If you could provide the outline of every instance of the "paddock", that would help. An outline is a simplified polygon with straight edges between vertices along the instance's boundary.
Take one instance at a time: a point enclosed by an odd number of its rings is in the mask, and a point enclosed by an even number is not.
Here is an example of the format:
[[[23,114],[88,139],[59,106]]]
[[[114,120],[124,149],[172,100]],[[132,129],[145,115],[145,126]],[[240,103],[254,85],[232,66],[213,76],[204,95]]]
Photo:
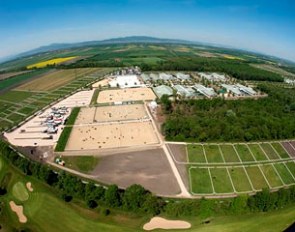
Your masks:
[[[78,126],[74,126],[68,141],[65,151],[91,150],[98,149],[118,148],[134,146],[138,146],[151,145],[159,143],[159,141],[151,121],[137,121],[139,122],[119,123],[121,122],[113,123],[108,123],[96,125]]]
[[[117,89],[101,91],[98,96],[97,103],[112,103],[117,102],[136,101],[151,101],[156,99],[156,97],[153,91],[149,88],[130,88],[128,89]]]

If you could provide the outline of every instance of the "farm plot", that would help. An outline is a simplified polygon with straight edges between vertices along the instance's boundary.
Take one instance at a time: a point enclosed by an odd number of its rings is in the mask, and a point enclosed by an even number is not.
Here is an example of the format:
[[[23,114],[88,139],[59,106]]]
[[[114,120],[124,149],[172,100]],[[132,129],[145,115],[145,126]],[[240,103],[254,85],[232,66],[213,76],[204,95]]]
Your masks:
[[[278,154],[282,159],[289,158],[290,158],[288,154],[281,144],[282,143],[273,143],[270,145],[272,145],[275,150],[276,150]]]
[[[269,159],[273,160],[275,159],[279,159],[279,157],[276,152],[272,147],[270,144],[266,143],[263,143],[259,145],[261,146],[261,147],[269,158]]]
[[[220,152],[219,147],[218,145],[206,145],[205,147],[204,145],[205,153],[206,157],[208,161],[208,163],[224,163],[222,156]]]
[[[189,173],[191,182],[191,190],[193,194],[211,194],[214,192],[212,183],[210,175],[209,170],[208,168],[202,168],[192,167],[189,169]]]
[[[294,147],[295,149],[295,143],[294,145],[290,142],[282,142],[282,144],[284,148],[289,154],[291,157],[295,157],[295,151]]]
[[[240,162],[240,160],[236,152],[233,147],[233,145],[220,145],[220,148],[222,152],[225,162],[229,163],[230,162]]]
[[[105,90],[100,92],[98,96],[97,103],[110,103],[117,102],[136,101],[149,101],[157,99],[153,91],[149,88],[132,88],[130,89],[125,89]]]
[[[234,145],[237,151],[240,158],[243,162],[249,162],[254,161],[254,159],[250,151],[247,146],[248,145],[242,144],[238,144]]]
[[[268,160],[268,158],[264,152],[262,150],[259,145],[260,144],[248,144],[249,149],[251,150],[253,155],[257,161],[264,161]]]
[[[201,145],[197,145],[189,144],[187,147],[188,157],[188,161],[191,163],[207,163],[206,160],[205,154],[204,153],[203,146]]]
[[[268,182],[272,188],[279,187],[283,186],[283,185],[282,181],[280,177],[277,173],[272,165],[271,164],[269,165],[263,165],[262,164],[261,169],[263,172],[268,181]]]
[[[228,168],[228,170],[229,172],[233,183],[236,191],[239,192],[244,192],[251,191],[253,190],[250,183],[244,168],[242,167],[236,167],[234,168]]]
[[[230,179],[226,168],[211,168],[209,169],[210,171],[212,180],[214,187],[215,192],[218,193],[229,193],[234,192],[233,186]]]
[[[27,66],[27,69],[37,68],[41,68],[45,67],[49,65],[55,65],[63,63],[67,61],[69,61],[74,59],[77,57],[65,57],[63,58],[58,58],[52,59],[45,61],[40,62]]]
[[[110,148],[114,148],[135,146],[139,146],[150,145],[159,143],[158,139],[151,122],[134,122],[121,124],[123,123],[106,124],[86,126],[77,126],[73,127],[72,131],[70,136],[65,151],[77,150],[88,150]]]
[[[249,176],[255,190],[260,190],[264,188],[269,188],[269,186],[263,175],[258,166],[247,166],[245,168]]]
[[[48,74],[24,84],[16,88],[17,90],[30,91],[48,91],[53,90],[66,84],[74,80],[75,79],[82,77],[81,76],[90,74],[100,69],[97,68],[87,68],[83,69],[73,69],[59,70]]]
[[[284,183],[284,184],[288,185],[290,184],[294,184],[295,182],[295,180],[290,171],[284,163],[278,163],[274,164],[274,166],[277,171],[281,177]],[[295,173],[292,174],[295,175]]]

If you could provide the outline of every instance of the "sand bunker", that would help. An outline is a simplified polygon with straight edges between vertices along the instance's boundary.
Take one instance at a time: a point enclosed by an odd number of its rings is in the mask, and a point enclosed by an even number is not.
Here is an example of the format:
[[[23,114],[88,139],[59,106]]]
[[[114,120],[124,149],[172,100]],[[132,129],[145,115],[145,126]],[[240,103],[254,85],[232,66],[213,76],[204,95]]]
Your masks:
[[[26,217],[23,213],[23,206],[19,205],[16,205],[14,201],[10,201],[9,204],[11,208],[12,211],[16,213],[19,219],[20,224],[21,223],[25,223],[27,222],[27,218]]]
[[[145,230],[164,229],[187,229],[191,227],[191,224],[185,221],[177,220],[169,220],[159,217],[153,217],[150,221],[143,226],[144,231]]]
[[[26,185],[27,189],[31,192],[33,192],[33,188],[32,187],[31,182],[27,182]]]

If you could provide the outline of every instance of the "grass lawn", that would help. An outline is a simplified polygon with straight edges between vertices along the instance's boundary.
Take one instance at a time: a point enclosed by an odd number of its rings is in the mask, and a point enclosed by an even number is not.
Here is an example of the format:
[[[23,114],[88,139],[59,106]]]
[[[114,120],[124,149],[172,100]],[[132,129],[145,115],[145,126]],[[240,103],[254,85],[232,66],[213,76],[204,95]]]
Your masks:
[[[210,168],[210,169],[212,180],[214,187],[216,193],[230,193],[234,191],[227,172],[226,168]]]
[[[65,166],[72,169],[79,171],[79,172],[88,173],[90,172],[95,168],[99,161],[99,158],[92,156],[65,156],[61,158],[65,161]]]
[[[271,146],[270,144],[266,143],[262,143],[261,146],[262,148],[265,152],[269,158],[270,159],[278,159],[281,157],[279,157]]]
[[[226,162],[240,162],[239,158],[236,153],[232,145],[220,145],[221,151],[222,149],[223,156]]]
[[[291,184],[295,183],[295,181],[291,174],[287,168],[283,163],[278,163],[274,164],[274,166],[281,177],[284,183],[287,184]],[[295,173],[294,174],[295,176]]]
[[[264,173],[268,181],[272,188],[273,187],[278,187],[283,185],[282,181],[281,181],[279,176],[278,175],[275,171],[272,165],[263,165],[262,164],[261,169]]]
[[[14,113],[12,114],[8,116],[7,115],[7,119],[8,119],[14,122],[19,122],[24,119],[24,116]]]
[[[0,100],[2,100],[9,101],[13,103],[18,103],[30,97],[34,94],[36,94],[31,92],[17,91],[9,91],[5,93],[0,95]]]
[[[256,159],[257,161],[261,161],[268,160],[267,156],[264,153],[261,149],[259,145],[257,144],[248,144],[249,148],[251,149],[252,153]]]
[[[285,150],[280,143],[272,143],[273,148],[275,149],[281,158],[290,158],[288,154]]]
[[[205,150],[206,157],[208,161],[208,163],[224,163],[223,159],[222,158],[221,153],[220,153],[218,145],[206,145],[204,146]]]
[[[253,186],[256,190],[260,190],[264,188],[268,188],[268,185],[261,172],[258,166],[249,166],[245,168],[249,176]]]
[[[23,182],[19,182],[15,183],[12,189],[12,193],[14,197],[18,200],[23,202],[24,201],[28,200],[29,199],[29,195],[27,190],[26,187]]]
[[[195,145],[189,144],[188,146],[187,144],[187,149],[189,162],[198,163],[206,163],[206,161],[202,145]]]
[[[292,160],[291,162],[287,162],[286,164],[288,168],[294,176],[295,174],[295,164]]]
[[[254,159],[247,146],[243,144],[236,144],[238,145],[234,145],[239,155],[240,159],[244,162],[254,161]]]
[[[252,189],[246,174],[244,168],[240,167],[236,168],[228,168],[230,174],[235,188],[237,192],[252,191]]]
[[[212,184],[211,185],[211,180],[208,168],[195,168],[193,167],[189,169],[191,184],[191,189],[192,193],[199,194],[209,193],[213,193]]]

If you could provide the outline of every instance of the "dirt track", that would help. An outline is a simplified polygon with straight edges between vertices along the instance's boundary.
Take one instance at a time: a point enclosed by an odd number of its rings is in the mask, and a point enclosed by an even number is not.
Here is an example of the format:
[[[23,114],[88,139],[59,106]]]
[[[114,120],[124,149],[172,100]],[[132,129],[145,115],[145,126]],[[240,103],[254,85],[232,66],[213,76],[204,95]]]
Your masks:
[[[97,180],[107,183],[114,183],[121,187],[125,188],[135,183],[140,184],[150,191],[159,195],[175,195],[179,193],[180,189],[170,166],[162,149],[155,149],[152,150],[136,152],[132,152],[124,154],[118,154],[104,157],[95,169],[91,174],[96,176]]]

